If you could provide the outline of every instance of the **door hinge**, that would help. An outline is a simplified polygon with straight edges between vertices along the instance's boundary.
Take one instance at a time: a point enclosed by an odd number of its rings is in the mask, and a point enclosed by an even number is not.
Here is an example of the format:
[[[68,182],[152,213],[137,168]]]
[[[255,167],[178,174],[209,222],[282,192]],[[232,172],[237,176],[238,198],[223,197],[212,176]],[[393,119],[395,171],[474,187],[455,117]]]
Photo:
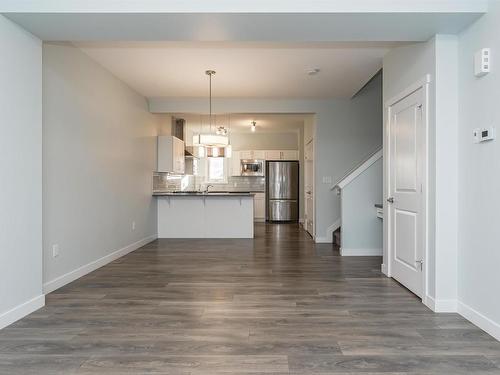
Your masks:
[[[417,260],[416,263],[419,264],[421,272],[423,269],[423,265],[424,261],[422,260]]]

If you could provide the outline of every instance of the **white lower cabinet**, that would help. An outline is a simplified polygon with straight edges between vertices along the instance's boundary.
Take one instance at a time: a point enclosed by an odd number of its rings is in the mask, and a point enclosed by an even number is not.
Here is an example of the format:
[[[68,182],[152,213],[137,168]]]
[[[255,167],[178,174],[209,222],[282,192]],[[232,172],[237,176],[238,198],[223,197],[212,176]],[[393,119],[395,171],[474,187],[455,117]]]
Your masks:
[[[157,196],[158,238],[253,238],[253,230],[254,226],[252,214],[253,196],[240,196]]]
[[[256,193],[254,197],[254,221],[264,221],[265,219],[265,193]]]

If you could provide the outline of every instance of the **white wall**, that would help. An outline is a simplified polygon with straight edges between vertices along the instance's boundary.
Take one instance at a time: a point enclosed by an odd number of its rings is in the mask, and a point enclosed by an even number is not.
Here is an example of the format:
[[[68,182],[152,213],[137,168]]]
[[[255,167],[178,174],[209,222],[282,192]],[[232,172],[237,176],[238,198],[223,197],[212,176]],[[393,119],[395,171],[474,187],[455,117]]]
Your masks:
[[[428,256],[426,260],[427,274],[427,289],[424,293],[424,302],[435,311],[452,311],[456,310],[457,256],[457,227],[455,218],[457,199],[457,149],[456,145],[457,127],[457,92],[456,76],[457,38],[453,36],[438,35],[430,41],[397,48],[390,51],[384,58],[384,102],[394,97],[406,88],[430,75],[431,81],[429,86],[428,113],[429,120],[428,129],[428,232],[427,240]],[[384,245],[384,268],[388,262],[387,246]],[[384,183],[384,197],[388,197],[387,188]],[[388,239],[384,238],[385,245]],[[383,234],[387,233],[386,227]]]
[[[368,85],[365,90],[353,99],[328,100],[284,99],[213,99],[213,106],[221,113],[291,113],[314,114],[315,124],[314,130],[315,142],[315,193],[316,205],[315,220],[317,241],[331,241],[331,234],[328,228],[340,218],[340,206],[338,196],[330,189],[345,173],[365,159],[382,144],[382,102],[381,77],[379,76]],[[154,113],[204,113],[206,109],[206,98],[187,99],[150,98],[150,110]],[[323,183],[323,177],[330,177],[332,182]]]
[[[435,298],[435,309],[439,311],[456,311],[457,285],[458,238],[458,162],[458,83],[457,79],[458,69],[458,38],[454,35],[436,35],[435,40],[436,68],[435,76],[436,98],[435,116],[434,151],[430,154],[435,157],[434,184],[435,197],[434,201],[435,209],[435,277],[436,281]]]
[[[458,266],[459,274],[458,285],[459,311],[478,325],[500,340],[500,300],[497,289],[500,284],[500,222],[499,218],[500,206],[500,139],[482,144],[472,144],[472,128],[495,126],[500,137],[500,40],[499,35],[500,13],[500,2],[491,2],[489,13],[459,36],[459,135],[458,139],[459,153],[459,187],[458,238],[459,249]],[[473,74],[473,55],[479,48],[492,47],[492,73],[481,78],[476,78]]]
[[[299,150],[299,131],[295,132],[265,133],[231,133],[231,145],[234,150],[270,150],[274,149],[289,150]]]
[[[158,121],[149,113],[146,99],[136,93],[79,50],[68,44],[48,44],[43,45],[43,231],[44,289],[49,291],[151,240],[156,234],[156,203],[152,196],[152,172],[155,168],[156,153],[155,140]],[[51,253],[54,243],[60,246],[60,255],[54,258]],[[136,222],[136,229],[132,230],[132,221]]]
[[[7,325],[42,306],[44,302],[42,291],[42,165],[41,161],[42,149],[42,46],[41,41],[0,15],[0,47],[2,54],[0,61],[0,219],[0,328]]]
[[[376,211],[375,204],[382,204],[383,190],[383,168],[382,157],[341,190],[341,255],[375,255],[382,256],[382,237],[383,231],[382,224],[382,220],[376,216]]]
[[[383,66],[383,91],[384,103],[397,95],[416,82],[421,81],[427,74],[431,75],[431,80],[429,88],[429,104],[428,108],[429,128],[431,133],[435,128],[435,74],[435,40],[433,39],[426,43],[420,43],[393,49],[384,57]],[[435,297],[435,262],[432,260],[428,260],[427,265],[428,273],[433,276],[428,278],[427,282],[428,294]],[[387,269],[389,260],[387,248],[388,219],[383,222],[384,228],[384,240],[383,271],[387,273]],[[429,214],[428,237],[428,242],[429,252],[434,254],[434,233],[433,216]],[[433,198],[435,194],[433,190],[432,184],[429,184],[429,212],[434,212],[434,203]],[[384,198],[388,198],[387,175],[386,164],[384,162]],[[384,160],[388,160],[386,140],[386,128],[384,125]],[[428,175],[435,175],[430,162],[429,166]],[[387,124],[387,112],[384,108],[384,124]],[[384,216],[388,217],[388,211],[385,204]],[[433,148],[428,150],[433,153]]]

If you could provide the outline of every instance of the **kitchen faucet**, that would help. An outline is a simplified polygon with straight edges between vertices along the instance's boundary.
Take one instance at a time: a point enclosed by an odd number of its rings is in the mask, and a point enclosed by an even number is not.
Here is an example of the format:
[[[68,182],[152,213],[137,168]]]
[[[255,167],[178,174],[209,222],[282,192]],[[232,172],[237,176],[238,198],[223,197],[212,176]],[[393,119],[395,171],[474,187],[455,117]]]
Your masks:
[[[207,184],[205,188],[204,193],[208,193],[209,192],[209,188],[214,186],[210,184]]]

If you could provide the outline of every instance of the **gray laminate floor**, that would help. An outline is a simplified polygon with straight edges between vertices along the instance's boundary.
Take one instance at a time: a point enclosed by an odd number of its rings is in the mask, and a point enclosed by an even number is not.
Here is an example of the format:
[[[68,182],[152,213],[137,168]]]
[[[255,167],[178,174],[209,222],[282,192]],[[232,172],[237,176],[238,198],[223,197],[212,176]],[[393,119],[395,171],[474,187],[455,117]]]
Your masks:
[[[404,288],[379,273],[381,258],[371,257],[340,258],[330,245],[316,245],[295,225],[260,225],[256,227],[256,240],[158,240],[47,296],[47,306],[0,332],[0,374],[254,374],[500,374],[500,343],[456,314],[434,314]]]

